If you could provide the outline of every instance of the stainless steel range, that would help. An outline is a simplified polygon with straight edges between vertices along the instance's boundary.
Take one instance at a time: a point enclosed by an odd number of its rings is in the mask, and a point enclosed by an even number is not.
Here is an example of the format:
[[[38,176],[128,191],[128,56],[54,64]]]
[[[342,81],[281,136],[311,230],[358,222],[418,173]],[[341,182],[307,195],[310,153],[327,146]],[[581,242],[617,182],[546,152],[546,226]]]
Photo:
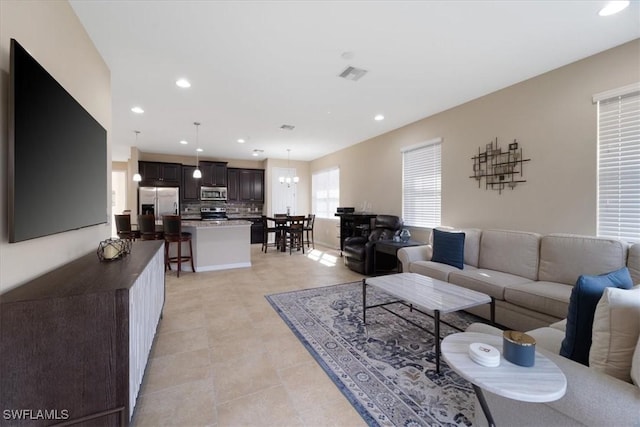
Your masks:
[[[226,213],[226,208],[222,207],[203,207],[200,209],[201,221],[219,221],[228,219]]]

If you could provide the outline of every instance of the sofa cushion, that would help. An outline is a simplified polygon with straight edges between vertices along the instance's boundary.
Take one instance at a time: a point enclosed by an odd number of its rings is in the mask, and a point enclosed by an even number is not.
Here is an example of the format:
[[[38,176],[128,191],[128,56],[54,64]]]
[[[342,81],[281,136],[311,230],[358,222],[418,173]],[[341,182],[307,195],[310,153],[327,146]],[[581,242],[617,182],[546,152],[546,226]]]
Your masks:
[[[538,280],[563,283],[571,285],[575,284],[580,275],[598,275],[619,269],[625,265],[627,248],[625,243],[615,239],[563,234],[551,234],[542,237],[540,248],[540,264]]]
[[[480,244],[482,233],[482,229],[472,228],[455,229],[455,228],[449,226],[439,226],[433,229],[429,237],[429,244],[433,247],[433,230],[437,230],[453,232],[465,232],[464,257],[464,264],[472,266],[477,268],[479,260]]]
[[[449,274],[448,281],[453,284],[461,286],[484,293],[499,300],[504,300],[504,291],[506,286],[523,284],[532,282],[529,279],[511,274],[498,271],[494,271],[485,269],[477,269],[475,270],[457,270],[453,271]]]
[[[573,287],[568,285],[551,282],[531,282],[526,284],[510,285],[505,288],[504,295],[505,301],[526,308],[560,318],[564,318],[567,314],[571,292]]]
[[[483,269],[498,271],[526,278],[530,280],[537,280],[539,257],[539,249],[540,235],[535,233],[501,230],[487,230],[482,233],[480,244],[479,267]]]
[[[592,343],[589,355],[589,366],[602,372],[627,382],[631,381],[631,368],[633,355],[640,333],[640,286],[629,290],[610,287],[605,289],[601,298],[596,307],[593,324],[592,335]]]
[[[567,318],[567,323],[565,339],[563,340],[560,355],[585,365],[588,365],[593,319],[596,306],[605,288],[611,286],[628,289],[632,287],[631,277],[626,267],[604,275],[596,276],[581,275],[572,290]]]
[[[465,233],[461,232],[452,232],[435,229],[433,231],[433,255],[430,261],[442,263],[455,267],[459,269],[463,269],[464,263],[464,253]]]
[[[640,283],[640,243],[637,243],[629,247],[628,252],[627,262],[627,266],[630,272],[634,284],[639,285]]]
[[[448,281],[449,274],[454,271],[461,271],[457,268],[446,264],[430,261],[415,261],[410,264],[409,272],[416,273],[440,280],[444,281]],[[464,264],[464,270],[475,270],[478,268]]]

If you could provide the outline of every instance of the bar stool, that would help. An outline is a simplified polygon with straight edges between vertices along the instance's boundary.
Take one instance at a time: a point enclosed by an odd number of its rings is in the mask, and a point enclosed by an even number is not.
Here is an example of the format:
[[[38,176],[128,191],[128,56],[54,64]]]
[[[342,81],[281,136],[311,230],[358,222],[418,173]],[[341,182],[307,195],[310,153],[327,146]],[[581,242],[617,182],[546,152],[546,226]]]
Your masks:
[[[177,262],[177,277],[180,277],[181,266],[183,262],[190,261],[192,271],[196,272],[193,261],[192,237],[191,233],[181,232],[181,219],[179,215],[163,215],[163,226],[165,245],[165,272],[167,268],[171,271],[171,262]],[[177,243],[177,256],[173,257],[169,256],[170,243]],[[189,242],[189,255],[182,255],[182,242]]]
[[[123,239],[135,241],[135,239],[140,237],[139,233],[132,230],[131,223],[131,219],[130,214],[114,214],[115,219],[117,234],[120,239]]]
[[[146,214],[144,215],[138,215],[138,227],[140,234],[141,240],[162,240],[162,231],[157,230],[155,222],[156,220],[154,214]]]

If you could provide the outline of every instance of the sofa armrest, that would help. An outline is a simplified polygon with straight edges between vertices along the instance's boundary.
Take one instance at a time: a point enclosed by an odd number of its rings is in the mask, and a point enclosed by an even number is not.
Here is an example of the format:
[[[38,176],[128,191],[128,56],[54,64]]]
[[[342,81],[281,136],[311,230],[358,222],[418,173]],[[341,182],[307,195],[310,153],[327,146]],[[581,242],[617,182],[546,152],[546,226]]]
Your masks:
[[[431,260],[433,250],[431,245],[424,245],[418,246],[405,247],[398,250],[397,255],[398,260],[402,263],[403,272],[410,272],[409,267],[412,262],[419,261],[427,261]]]

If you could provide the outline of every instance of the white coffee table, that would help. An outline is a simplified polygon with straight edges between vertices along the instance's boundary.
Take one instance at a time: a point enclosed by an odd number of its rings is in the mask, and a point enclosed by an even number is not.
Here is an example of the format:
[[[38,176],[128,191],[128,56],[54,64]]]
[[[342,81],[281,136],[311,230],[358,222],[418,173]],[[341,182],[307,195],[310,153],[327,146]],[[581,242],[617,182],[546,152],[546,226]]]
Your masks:
[[[436,353],[436,371],[440,373],[440,314],[453,312],[484,304],[491,304],[491,321],[494,322],[495,304],[494,299],[485,294],[415,273],[402,273],[362,279],[363,307],[363,322],[366,326],[366,310],[375,307],[380,307],[413,325],[433,335],[435,339]],[[434,333],[386,307],[388,305],[398,303],[405,305],[434,319]],[[374,286],[399,299],[399,300],[370,306],[366,305],[366,285]],[[445,322],[445,324],[459,330],[460,329]],[[431,311],[433,315],[429,314],[422,310]]]
[[[534,366],[530,367],[523,367],[507,361],[502,355],[503,345],[502,336],[498,336],[480,333],[467,332],[449,335],[443,339],[442,346],[442,354],[448,365],[462,377],[472,384],[484,413],[490,425],[495,425],[491,414],[482,392],[483,389],[500,396],[520,401],[540,403],[558,400],[565,394],[567,383],[565,375],[555,363],[540,353],[536,351]],[[501,354],[500,366],[491,368],[481,366],[470,359],[468,352],[469,345],[475,342],[488,344],[499,350]]]

